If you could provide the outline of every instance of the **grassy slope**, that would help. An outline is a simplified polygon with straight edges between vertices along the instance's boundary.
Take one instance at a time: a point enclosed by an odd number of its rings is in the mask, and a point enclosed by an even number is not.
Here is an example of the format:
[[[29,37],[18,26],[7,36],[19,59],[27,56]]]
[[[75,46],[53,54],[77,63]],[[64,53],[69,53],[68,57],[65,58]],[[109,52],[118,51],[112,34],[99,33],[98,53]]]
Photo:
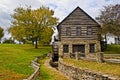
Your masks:
[[[107,45],[107,48],[104,53],[107,54],[120,54],[120,45]]]
[[[29,67],[30,63],[30,61],[34,59],[35,56],[39,56],[45,53],[46,53],[52,49],[49,47],[41,47],[38,49],[34,49],[34,47],[30,45],[17,45],[7,44],[3,44],[1,45],[0,46],[0,80],[20,80],[26,77],[32,73],[33,72],[32,68]]]
[[[74,59],[64,59],[64,62],[68,63],[67,64],[76,66],[81,68],[84,69],[92,70],[93,71],[107,74],[112,75],[114,75],[115,77],[115,75],[120,77],[120,64],[116,64],[104,63],[100,63],[88,61],[81,60],[77,61]]]
[[[112,44],[114,45],[107,45],[107,48],[104,52],[104,57],[109,59],[110,58],[120,59],[120,45],[116,45]],[[117,54],[117,55],[116,56],[116,54]]]

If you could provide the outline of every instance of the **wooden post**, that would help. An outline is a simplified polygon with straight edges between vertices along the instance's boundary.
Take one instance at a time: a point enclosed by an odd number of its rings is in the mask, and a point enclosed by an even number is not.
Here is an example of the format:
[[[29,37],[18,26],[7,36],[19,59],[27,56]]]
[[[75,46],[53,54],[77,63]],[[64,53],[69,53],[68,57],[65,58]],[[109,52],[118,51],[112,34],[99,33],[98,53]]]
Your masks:
[[[77,61],[79,58],[78,52],[75,52],[75,57]]]
[[[97,55],[97,61],[100,62],[104,62],[103,57],[103,52],[98,52]]]

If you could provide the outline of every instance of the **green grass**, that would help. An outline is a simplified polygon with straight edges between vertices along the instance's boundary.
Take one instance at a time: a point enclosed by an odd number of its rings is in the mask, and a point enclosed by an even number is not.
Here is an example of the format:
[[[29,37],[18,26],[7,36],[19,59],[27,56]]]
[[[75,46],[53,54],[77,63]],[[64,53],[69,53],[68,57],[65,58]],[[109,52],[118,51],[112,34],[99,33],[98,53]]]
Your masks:
[[[112,45],[107,45],[107,48],[104,52],[104,58],[108,58],[109,60],[109,58],[120,59],[120,45],[116,45],[114,44]],[[117,55],[116,56],[116,54],[117,54]]]
[[[40,60],[40,65],[41,63],[40,70],[40,77],[36,80],[68,80],[65,76],[60,74],[54,70],[50,68],[46,65],[44,64],[46,60],[49,60],[47,59],[43,59],[45,60]]]
[[[93,71],[102,73],[111,75],[115,76],[119,76],[120,78],[120,64],[116,64],[106,63],[100,63],[88,61],[80,60],[77,61],[74,59],[65,58],[67,59],[63,59],[65,63],[67,63],[69,65],[73,65],[83,69],[86,69],[91,71],[92,70]]]
[[[51,50],[51,47],[47,46],[45,47],[41,47],[38,49],[33,49],[35,48],[31,45],[21,45],[13,44],[15,45],[11,44],[0,44],[0,80],[22,80],[22,79],[27,77],[28,76],[32,73],[33,73],[33,70],[30,66],[29,68],[31,60],[32,60],[36,57],[34,56],[39,56],[48,52]]]
[[[104,53],[107,54],[120,54],[120,45],[116,45],[112,44],[114,45],[107,45],[107,48]]]

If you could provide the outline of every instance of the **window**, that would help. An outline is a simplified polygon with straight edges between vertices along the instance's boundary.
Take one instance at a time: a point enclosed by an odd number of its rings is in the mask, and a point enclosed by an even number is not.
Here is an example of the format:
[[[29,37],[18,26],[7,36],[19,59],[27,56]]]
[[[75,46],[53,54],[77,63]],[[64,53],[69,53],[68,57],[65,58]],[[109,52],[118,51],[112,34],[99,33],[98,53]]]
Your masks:
[[[92,35],[92,28],[91,27],[87,27],[87,35]]]
[[[76,35],[79,36],[81,35],[81,29],[82,28],[78,27],[76,29]]]
[[[68,47],[69,49],[69,46],[67,45],[63,45],[63,51],[64,53],[68,53],[69,51]]]
[[[66,36],[71,36],[71,29],[72,28],[68,27],[66,29]]]
[[[94,53],[95,51],[95,44],[90,44],[89,47],[90,47],[89,51],[90,53]]]

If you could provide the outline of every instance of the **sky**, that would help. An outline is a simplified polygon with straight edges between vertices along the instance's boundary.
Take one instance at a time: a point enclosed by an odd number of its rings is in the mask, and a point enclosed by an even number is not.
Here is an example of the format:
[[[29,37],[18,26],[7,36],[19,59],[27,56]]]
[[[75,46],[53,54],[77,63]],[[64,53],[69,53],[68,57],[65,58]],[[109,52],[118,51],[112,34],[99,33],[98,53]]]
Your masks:
[[[120,0],[0,0],[0,26],[5,29],[5,37],[9,37],[10,35],[6,32],[9,27],[10,27],[12,18],[11,19],[11,15],[14,13],[14,9],[21,6],[23,7],[30,6],[34,9],[36,9],[40,7],[40,6],[44,6],[48,7],[53,10],[54,10],[55,13],[54,16],[60,19],[58,20],[61,21],[70,13],[78,6],[83,9],[83,10],[93,18],[95,19],[95,17],[96,17],[100,14],[100,10],[102,10],[104,5],[105,6],[112,4],[114,5],[115,4],[120,4]]]

